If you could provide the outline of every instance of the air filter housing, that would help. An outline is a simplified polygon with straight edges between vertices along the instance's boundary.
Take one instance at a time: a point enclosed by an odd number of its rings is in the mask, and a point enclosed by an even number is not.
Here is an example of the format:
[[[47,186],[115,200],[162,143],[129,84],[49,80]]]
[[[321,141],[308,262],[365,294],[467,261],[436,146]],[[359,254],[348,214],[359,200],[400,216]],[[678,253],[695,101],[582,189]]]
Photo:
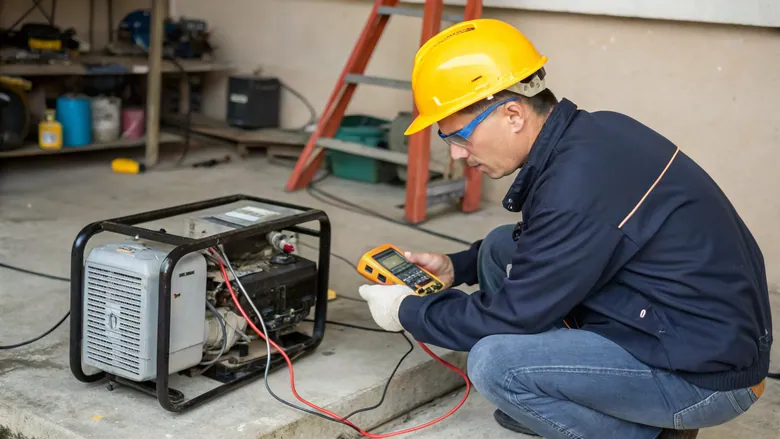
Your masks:
[[[156,376],[159,274],[161,265],[171,248],[163,244],[133,241],[109,244],[93,249],[86,258],[83,298],[83,356],[85,364],[115,375],[136,381],[154,380]],[[171,321],[169,374],[194,366],[201,361],[205,322],[206,276],[207,268],[204,256],[199,253],[191,253],[180,260],[173,271],[171,287]]]

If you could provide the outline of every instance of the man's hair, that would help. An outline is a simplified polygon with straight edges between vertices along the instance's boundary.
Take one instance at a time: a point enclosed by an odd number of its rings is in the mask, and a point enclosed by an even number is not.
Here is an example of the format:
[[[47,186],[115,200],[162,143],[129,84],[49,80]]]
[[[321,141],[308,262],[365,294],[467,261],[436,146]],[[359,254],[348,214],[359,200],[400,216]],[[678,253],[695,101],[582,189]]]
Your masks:
[[[531,98],[526,97],[510,90],[503,90],[498,92],[493,95],[492,99],[483,99],[459,111],[458,113],[465,114],[479,114],[495,103],[513,97],[517,97],[519,101],[523,102],[530,106],[535,113],[539,115],[545,115],[558,104],[558,99],[551,90],[546,88]],[[527,83],[537,75],[543,78],[545,74],[543,69],[520,82]]]

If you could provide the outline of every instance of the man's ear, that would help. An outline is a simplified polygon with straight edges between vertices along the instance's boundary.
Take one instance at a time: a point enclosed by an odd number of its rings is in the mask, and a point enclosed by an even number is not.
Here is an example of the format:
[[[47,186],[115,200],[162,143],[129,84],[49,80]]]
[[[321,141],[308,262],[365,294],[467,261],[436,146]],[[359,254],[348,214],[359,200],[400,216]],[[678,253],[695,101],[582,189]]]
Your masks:
[[[505,110],[509,118],[510,125],[512,126],[513,132],[517,132],[521,131],[524,125],[526,118],[525,110],[522,105],[520,105],[516,102],[511,102],[505,106]]]

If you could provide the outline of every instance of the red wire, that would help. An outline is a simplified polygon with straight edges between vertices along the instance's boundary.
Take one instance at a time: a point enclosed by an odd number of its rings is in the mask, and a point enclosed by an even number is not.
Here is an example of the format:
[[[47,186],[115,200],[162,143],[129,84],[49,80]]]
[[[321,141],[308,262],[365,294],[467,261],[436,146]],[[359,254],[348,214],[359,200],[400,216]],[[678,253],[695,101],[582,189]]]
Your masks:
[[[439,422],[453,414],[456,411],[466,402],[470,391],[471,385],[470,381],[465,373],[451,364],[440,358],[421,342],[418,342],[422,349],[437,361],[458,374],[463,378],[466,384],[466,391],[461,401],[453,408],[448,412],[438,418],[421,425],[394,432],[382,434],[371,434],[358,427],[350,421],[336,414],[315,405],[306,400],[299,395],[295,387],[295,381],[292,363],[285,351],[272,340],[268,339],[269,343],[276,348],[284,358],[289,368],[291,390],[293,394],[298,400],[306,405],[338,420],[360,432],[363,436],[375,439],[385,438],[404,434],[422,429]],[[228,280],[228,274],[220,256],[212,249],[210,249],[215,255],[220,266],[227,287],[236,306],[250,326],[264,341],[267,338],[262,333],[254,324],[241,306],[231,284]]]

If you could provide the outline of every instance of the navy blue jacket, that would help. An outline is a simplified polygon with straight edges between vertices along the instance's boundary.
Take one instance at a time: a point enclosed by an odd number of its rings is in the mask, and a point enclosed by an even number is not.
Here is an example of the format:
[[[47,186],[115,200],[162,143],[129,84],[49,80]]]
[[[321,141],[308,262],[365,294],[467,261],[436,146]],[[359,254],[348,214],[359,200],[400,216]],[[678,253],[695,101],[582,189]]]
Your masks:
[[[723,192],[704,170],[666,138],[627,116],[610,111],[586,112],[564,98],[550,115],[502,204],[511,212],[523,212],[510,273],[498,292],[478,291],[470,295],[455,289],[424,297],[412,296],[403,299],[399,317],[404,328],[420,341],[455,350],[467,351],[484,336],[509,333],[528,334],[543,332],[567,317],[583,330],[593,331],[615,342],[649,366],[674,371],[693,384],[719,391],[756,385],[767,375],[772,334],[771,317],[763,255],[753,237]],[[477,254],[481,240],[462,252],[450,255],[455,269],[455,285],[477,283]]]

